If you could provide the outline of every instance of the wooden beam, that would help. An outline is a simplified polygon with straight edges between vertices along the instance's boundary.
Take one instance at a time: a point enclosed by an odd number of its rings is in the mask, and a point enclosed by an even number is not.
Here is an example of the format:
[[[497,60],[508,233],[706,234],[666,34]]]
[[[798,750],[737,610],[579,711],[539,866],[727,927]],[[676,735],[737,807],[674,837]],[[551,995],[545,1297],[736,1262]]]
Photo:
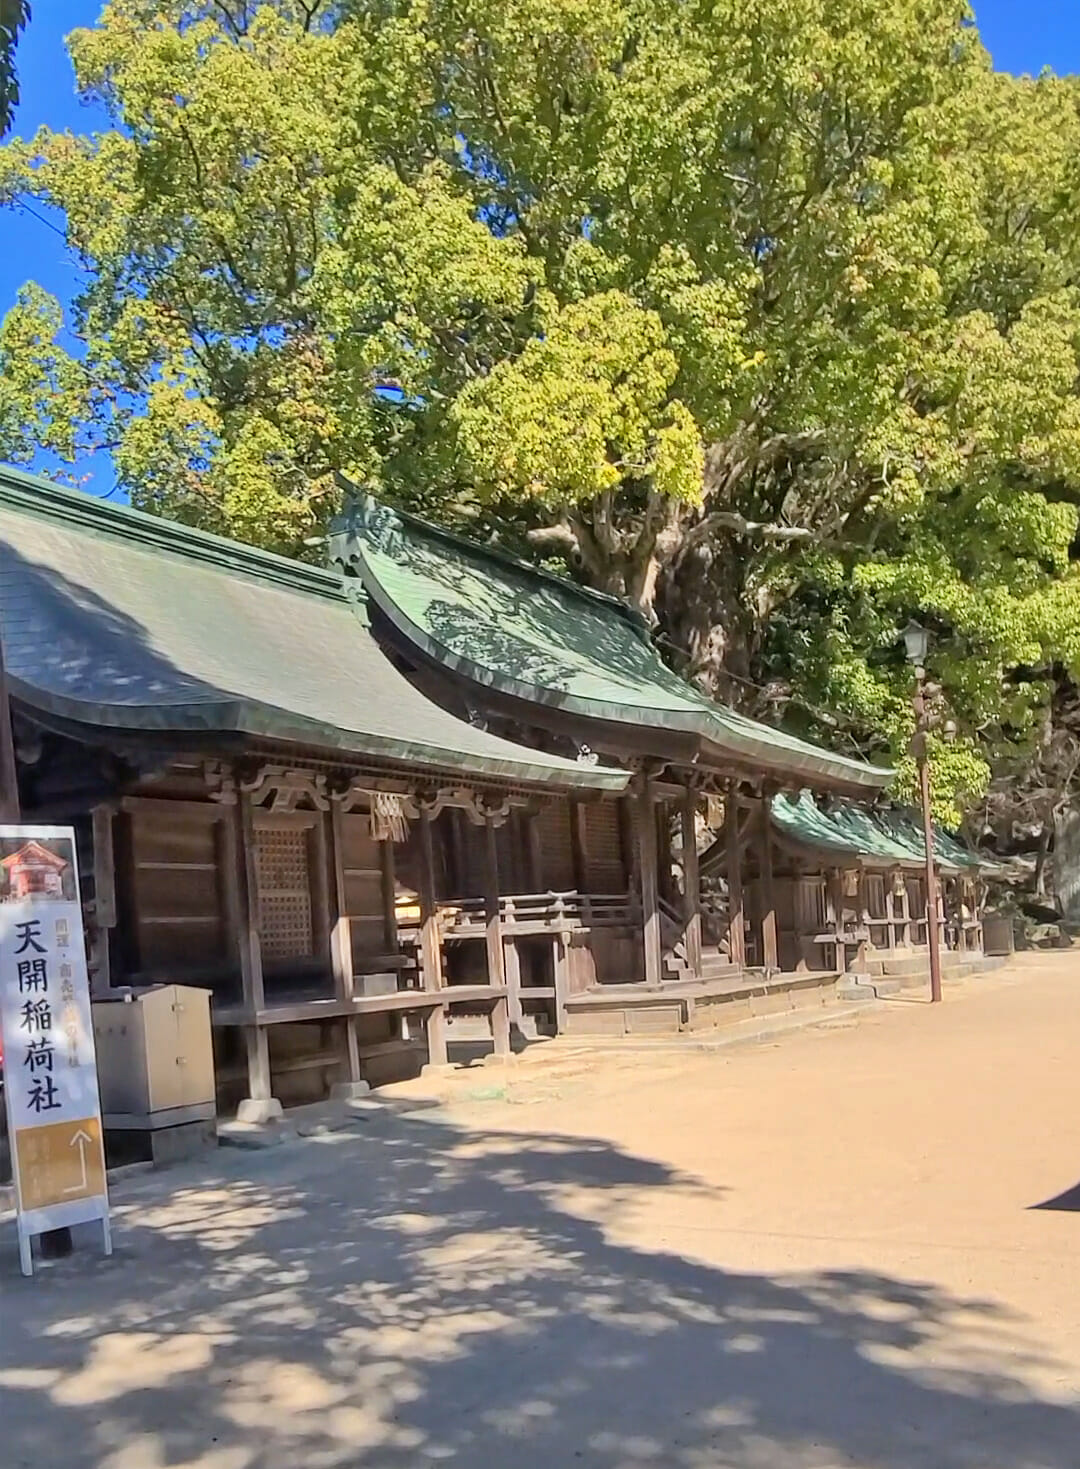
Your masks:
[[[497,835],[494,817],[489,813],[485,816],[484,839],[484,888],[486,953],[489,984],[502,987],[506,984],[504,950],[500,906]],[[508,1000],[504,998],[491,1009],[491,1026],[494,1050],[496,1055],[509,1055],[511,1051],[510,1017]]]
[[[760,823],[758,832],[761,911],[762,962],[767,971],[779,970],[777,921],[772,852],[770,801],[766,794],[760,798]]]
[[[726,875],[728,890],[729,930],[729,959],[733,965],[743,966],[746,960],[741,851],[737,789],[734,782],[729,786],[725,799],[725,823]]]
[[[693,788],[687,787],[683,791],[681,809],[681,829],[683,853],[685,938],[687,957],[695,975],[700,975],[702,966],[702,927],[700,897],[700,875],[696,825],[697,795]]]
[[[645,982],[651,987],[659,987],[662,981],[662,945],[660,924],[656,814],[650,784],[646,781],[645,789],[636,799],[638,850],[638,862],[641,886]]]

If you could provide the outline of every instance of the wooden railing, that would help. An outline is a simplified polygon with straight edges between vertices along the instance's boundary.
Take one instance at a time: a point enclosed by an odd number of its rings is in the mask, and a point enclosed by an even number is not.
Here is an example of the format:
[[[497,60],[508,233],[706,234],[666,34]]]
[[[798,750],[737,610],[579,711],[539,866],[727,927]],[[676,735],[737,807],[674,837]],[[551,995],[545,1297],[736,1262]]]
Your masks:
[[[635,927],[641,923],[640,903],[630,894],[590,894],[573,891],[559,892],[502,895],[499,900],[500,921],[504,934],[519,935],[601,927]],[[487,911],[484,898],[470,897],[443,901],[437,905],[439,928],[444,937],[456,939],[482,937],[486,931]],[[406,941],[420,929],[418,919],[399,923],[399,930]]]

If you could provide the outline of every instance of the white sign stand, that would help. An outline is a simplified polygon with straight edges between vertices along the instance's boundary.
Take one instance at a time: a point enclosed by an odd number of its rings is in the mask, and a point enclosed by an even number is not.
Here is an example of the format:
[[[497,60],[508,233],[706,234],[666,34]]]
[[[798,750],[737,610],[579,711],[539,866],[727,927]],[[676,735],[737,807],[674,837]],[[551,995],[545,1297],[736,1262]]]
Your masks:
[[[15,1183],[20,1261],[24,1276],[33,1274],[32,1236],[89,1221],[102,1221],[105,1255],[112,1254],[103,1136],[74,833],[69,827],[5,826],[0,827],[0,1037],[3,1043],[4,1090]]]

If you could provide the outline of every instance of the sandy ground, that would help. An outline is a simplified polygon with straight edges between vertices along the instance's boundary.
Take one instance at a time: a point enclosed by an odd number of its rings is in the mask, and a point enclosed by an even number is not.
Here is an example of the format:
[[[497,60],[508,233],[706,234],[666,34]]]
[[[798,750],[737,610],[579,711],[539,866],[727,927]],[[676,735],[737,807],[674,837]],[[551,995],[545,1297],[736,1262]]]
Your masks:
[[[1069,1469],[1080,1467],[1080,953],[1029,958],[1007,972],[950,989],[942,1008],[903,996],[863,1017],[736,1048],[585,1055],[561,1044],[503,1074],[489,1068],[431,1087],[400,1088],[339,1127],[259,1153],[221,1152],[207,1163],[125,1181],[116,1194],[117,1256],[102,1262],[89,1244],[27,1283],[18,1277],[11,1225],[0,1226],[0,1464],[5,1469],[332,1469],[336,1466],[473,1466],[720,1469]]]

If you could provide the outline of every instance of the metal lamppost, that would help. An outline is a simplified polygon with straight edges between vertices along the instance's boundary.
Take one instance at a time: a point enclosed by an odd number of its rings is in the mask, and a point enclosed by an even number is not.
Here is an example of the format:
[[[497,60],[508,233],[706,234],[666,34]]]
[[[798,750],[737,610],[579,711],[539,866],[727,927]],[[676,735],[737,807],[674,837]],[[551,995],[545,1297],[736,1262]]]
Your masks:
[[[914,666],[915,680],[913,703],[916,726],[911,748],[917,763],[921,801],[926,871],[926,898],[931,994],[931,1002],[940,1002],[942,997],[938,885],[934,856],[930,777],[927,759],[927,733],[929,725],[925,702],[925,667],[929,638],[926,629],[912,619],[904,630],[903,637],[908,660]]]

